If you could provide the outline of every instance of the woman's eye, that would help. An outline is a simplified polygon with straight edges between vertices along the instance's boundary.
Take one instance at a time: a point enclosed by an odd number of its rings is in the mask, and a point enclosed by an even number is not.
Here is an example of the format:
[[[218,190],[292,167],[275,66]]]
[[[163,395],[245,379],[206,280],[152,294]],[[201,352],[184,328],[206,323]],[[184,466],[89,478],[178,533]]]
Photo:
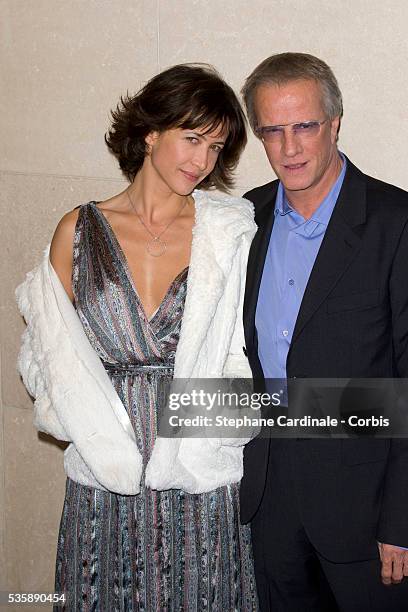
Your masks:
[[[194,143],[194,144],[198,142],[198,138],[193,136],[187,136],[186,138],[189,142]]]
[[[212,145],[212,149],[216,152],[219,153],[221,152],[223,147],[219,145]]]

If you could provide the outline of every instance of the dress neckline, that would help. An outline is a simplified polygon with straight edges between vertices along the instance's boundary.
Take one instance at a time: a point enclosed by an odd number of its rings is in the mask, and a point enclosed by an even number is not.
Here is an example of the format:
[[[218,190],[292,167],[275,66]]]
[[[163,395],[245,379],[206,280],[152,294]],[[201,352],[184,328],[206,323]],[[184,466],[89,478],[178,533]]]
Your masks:
[[[110,223],[104,214],[97,206],[98,202],[94,201],[90,202],[90,204],[94,210],[96,210],[99,217],[102,221],[114,244],[119,255],[119,258],[124,269],[128,280],[144,318],[150,326],[162,310],[162,309],[173,289],[187,277],[189,266],[187,266],[181,270],[171,282],[158,306],[149,317],[148,316],[140,296],[129,265],[128,260]]]

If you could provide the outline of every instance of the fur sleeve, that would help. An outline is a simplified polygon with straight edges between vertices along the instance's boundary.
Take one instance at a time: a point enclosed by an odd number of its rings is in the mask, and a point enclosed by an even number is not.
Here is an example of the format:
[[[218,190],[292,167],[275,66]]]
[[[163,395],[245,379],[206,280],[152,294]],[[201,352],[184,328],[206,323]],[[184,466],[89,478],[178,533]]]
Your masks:
[[[34,398],[34,424],[37,429],[51,435],[57,439],[70,442],[70,438],[59,420],[50,400],[44,378],[38,358],[38,352],[41,348],[35,343],[34,332],[36,321],[32,306],[32,288],[35,271],[28,274],[26,279],[16,290],[16,296],[19,309],[26,322],[27,326],[22,335],[21,347],[18,357],[17,368],[30,395]]]

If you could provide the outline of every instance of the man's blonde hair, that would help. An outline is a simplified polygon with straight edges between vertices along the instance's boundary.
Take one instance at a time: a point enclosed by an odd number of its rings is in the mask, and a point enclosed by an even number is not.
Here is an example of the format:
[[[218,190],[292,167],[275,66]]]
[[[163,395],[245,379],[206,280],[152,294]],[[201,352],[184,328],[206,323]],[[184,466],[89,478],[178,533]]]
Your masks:
[[[320,86],[322,94],[322,101],[324,109],[328,118],[332,119],[338,116],[341,118],[343,114],[342,96],[336,79],[330,67],[322,60],[312,55],[304,53],[287,52],[270,56],[259,64],[247,78],[242,89],[243,98],[251,128],[256,132],[258,125],[254,105],[255,91],[262,85],[281,85],[292,81],[304,79],[316,81]]]

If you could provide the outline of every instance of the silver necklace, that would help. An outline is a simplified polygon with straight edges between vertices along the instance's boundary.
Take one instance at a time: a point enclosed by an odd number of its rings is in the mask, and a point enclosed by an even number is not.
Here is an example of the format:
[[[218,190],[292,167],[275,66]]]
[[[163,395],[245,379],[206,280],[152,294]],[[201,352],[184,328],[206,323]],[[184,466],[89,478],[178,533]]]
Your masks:
[[[130,203],[133,210],[137,216],[141,224],[151,237],[151,239],[147,241],[145,247],[147,252],[153,257],[160,257],[166,252],[167,248],[167,243],[163,240],[161,240],[161,237],[179,216],[186,205],[188,201],[187,198],[178,212],[170,221],[166,226],[160,233],[156,235],[148,228],[140,214],[137,211],[130,196],[128,189],[126,191]]]

